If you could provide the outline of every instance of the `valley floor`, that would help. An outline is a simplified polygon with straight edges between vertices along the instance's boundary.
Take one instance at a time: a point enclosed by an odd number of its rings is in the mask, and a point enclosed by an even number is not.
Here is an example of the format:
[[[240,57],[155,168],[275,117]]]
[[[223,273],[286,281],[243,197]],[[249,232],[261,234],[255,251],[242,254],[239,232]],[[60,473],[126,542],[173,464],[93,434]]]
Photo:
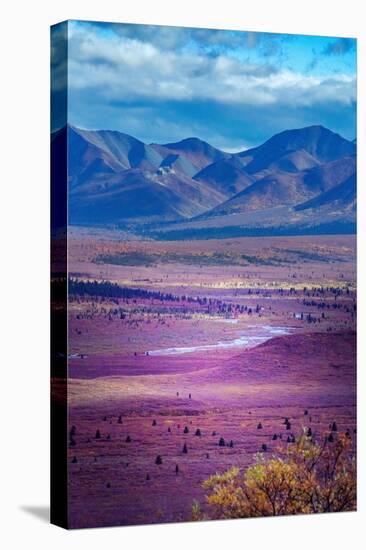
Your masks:
[[[356,444],[355,240],[354,236],[235,239],[224,241],[197,241],[190,243],[127,241],[76,233],[69,244],[70,277],[79,280],[113,281],[120,286],[150,292],[126,298],[74,294],[69,298],[69,425],[75,427],[74,444],[69,446],[69,519],[71,527],[78,527],[182,521],[189,519],[192,502],[197,499],[205,508],[205,498],[202,483],[208,476],[235,466],[245,469],[264,448],[267,456],[276,452],[279,443],[289,445],[287,438],[298,437],[302,429],[310,427],[315,438],[320,438],[334,421],[339,432],[348,431]],[[55,378],[53,385],[56,397],[64,382]],[[232,444],[219,447],[220,438]],[[290,426],[287,430],[284,418],[289,418]],[[159,455],[163,463],[155,464]]]

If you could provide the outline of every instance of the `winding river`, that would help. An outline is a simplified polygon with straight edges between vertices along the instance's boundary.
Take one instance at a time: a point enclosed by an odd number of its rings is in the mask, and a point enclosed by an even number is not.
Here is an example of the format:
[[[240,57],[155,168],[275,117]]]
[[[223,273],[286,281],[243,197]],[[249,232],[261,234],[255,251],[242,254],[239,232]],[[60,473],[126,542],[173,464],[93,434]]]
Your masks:
[[[276,327],[268,325],[262,325],[264,326],[249,327],[248,331],[240,335],[236,338],[232,340],[222,341],[212,344],[205,344],[196,346],[167,348],[149,351],[149,355],[153,356],[174,355],[178,355],[188,353],[207,351],[218,349],[226,349],[239,347],[244,348],[249,348],[254,347],[277,336],[288,335],[292,333],[292,329],[289,327]],[[252,328],[255,334],[250,334]]]

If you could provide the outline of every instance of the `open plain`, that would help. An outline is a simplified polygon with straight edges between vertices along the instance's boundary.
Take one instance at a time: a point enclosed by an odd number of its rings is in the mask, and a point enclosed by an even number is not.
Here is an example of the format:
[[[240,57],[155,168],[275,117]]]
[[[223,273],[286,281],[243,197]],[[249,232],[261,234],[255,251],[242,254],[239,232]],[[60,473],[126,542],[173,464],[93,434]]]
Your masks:
[[[205,508],[203,481],[212,474],[236,465],[243,469],[254,462],[258,452],[275,453],[279,445],[291,445],[305,427],[316,439],[328,432],[334,421],[339,432],[348,432],[356,441],[356,280],[355,265],[356,241],[354,236],[256,237],[195,241],[153,241],[137,239],[114,232],[92,232],[73,228],[69,242],[69,365],[68,392],[69,414],[69,518],[71,527],[182,521],[190,518],[192,502],[196,499]],[[55,378],[53,385],[55,396],[61,389],[63,381]]]

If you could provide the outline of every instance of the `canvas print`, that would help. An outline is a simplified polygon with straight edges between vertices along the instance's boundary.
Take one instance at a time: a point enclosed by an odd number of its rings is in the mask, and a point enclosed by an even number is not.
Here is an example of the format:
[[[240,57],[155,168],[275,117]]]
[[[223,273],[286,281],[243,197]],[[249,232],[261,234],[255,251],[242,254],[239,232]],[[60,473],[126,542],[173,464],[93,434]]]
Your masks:
[[[348,38],[79,21],[56,24],[51,30],[52,292],[52,521],[64,527],[77,528],[354,511],[356,504],[356,39]]]

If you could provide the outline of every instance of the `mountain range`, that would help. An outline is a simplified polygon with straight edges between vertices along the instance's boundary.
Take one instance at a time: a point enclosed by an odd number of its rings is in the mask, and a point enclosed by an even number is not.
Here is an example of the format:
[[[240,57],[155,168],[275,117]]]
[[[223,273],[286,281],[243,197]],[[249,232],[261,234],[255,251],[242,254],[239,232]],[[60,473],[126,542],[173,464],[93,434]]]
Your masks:
[[[55,154],[67,142],[68,157],[69,223],[87,225],[132,225],[145,231],[153,230],[155,237],[174,235],[178,238],[208,236],[213,228],[235,228],[234,233],[249,231],[286,232],[286,226],[293,230],[316,232],[317,227],[333,227],[335,232],[350,231],[356,222],[356,142],[348,140],[321,125],[283,131],[275,135],[261,145],[238,153],[224,152],[193,136],[175,143],[147,144],[129,135],[115,131],[103,130],[93,131],[67,126],[52,135],[51,146]]]

